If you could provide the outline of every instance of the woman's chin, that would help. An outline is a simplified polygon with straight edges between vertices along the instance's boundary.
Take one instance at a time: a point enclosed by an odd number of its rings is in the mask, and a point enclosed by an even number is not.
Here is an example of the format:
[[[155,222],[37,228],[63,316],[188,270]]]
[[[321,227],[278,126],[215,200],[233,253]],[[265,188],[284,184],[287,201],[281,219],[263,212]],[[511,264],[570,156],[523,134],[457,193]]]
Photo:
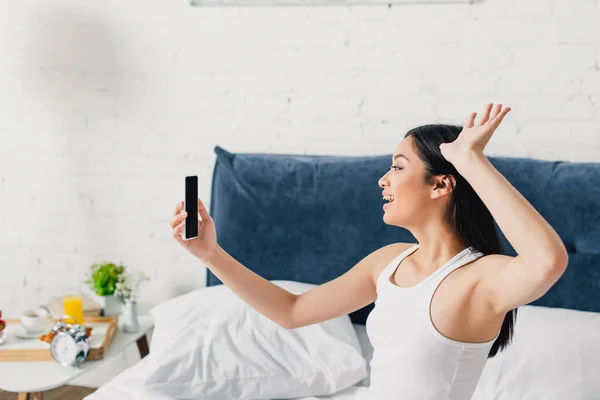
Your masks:
[[[394,219],[395,219],[393,213],[392,213],[388,210],[384,210],[383,219],[385,223],[391,224]]]
[[[394,213],[394,209],[395,209],[397,205],[395,201],[390,201],[392,202],[384,202],[382,208],[384,212],[384,215],[393,215]]]
[[[404,222],[405,216],[404,216],[394,212],[393,207],[388,207],[384,210],[383,217],[383,221],[387,224],[397,226],[399,226]]]

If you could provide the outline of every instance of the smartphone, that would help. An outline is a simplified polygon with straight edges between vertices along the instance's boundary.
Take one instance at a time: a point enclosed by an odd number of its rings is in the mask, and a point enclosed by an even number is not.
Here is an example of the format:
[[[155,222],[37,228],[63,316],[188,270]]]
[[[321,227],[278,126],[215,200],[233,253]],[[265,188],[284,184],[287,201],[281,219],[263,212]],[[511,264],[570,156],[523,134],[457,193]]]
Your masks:
[[[187,212],[183,231],[182,232],[182,239],[187,240],[195,238],[198,236],[198,176],[185,176],[184,187],[184,205],[183,210]]]

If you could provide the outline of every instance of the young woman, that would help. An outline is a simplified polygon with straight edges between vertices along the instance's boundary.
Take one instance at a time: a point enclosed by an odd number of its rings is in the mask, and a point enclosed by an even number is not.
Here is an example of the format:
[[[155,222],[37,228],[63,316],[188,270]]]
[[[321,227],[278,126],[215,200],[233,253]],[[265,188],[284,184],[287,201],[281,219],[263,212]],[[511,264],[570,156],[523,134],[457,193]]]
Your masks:
[[[170,224],[174,238],[186,249],[204,262],[217,277],[242,299],[259,312],[284,327],[295,328],[345,315],[376,301],[365,327],[374,350],[368,399],[471,399],[486,361],[509,344],[518,307],[540,298],[564,273],[568,261],[567,252],[559,236],[522,195],[496,170],[482,152],[510,108],[489,104],[477,122],[475,112],[469,116],[464,127],[437,124],[422,126],[409,131],[395,150],[390,169],[378,182],[385,200],[384,223],[409,229],[419,244],[396,243],[385,246],[368,255],[342,276],[299,295],[295,295],[264,279],[235,260],[217,244],[214,223],[199,198],[199,237],[185,242],[181,238],[185,215],[181,202],[176,206]],[[501,255],[494,220],[517,253],[516,257]]]

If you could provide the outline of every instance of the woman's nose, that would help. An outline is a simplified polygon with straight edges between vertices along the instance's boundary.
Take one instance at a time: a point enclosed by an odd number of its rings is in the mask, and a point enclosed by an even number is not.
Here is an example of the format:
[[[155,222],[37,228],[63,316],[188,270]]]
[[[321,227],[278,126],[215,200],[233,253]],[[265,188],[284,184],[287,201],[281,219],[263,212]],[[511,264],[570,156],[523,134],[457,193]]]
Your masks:
[[[385,175],[381,178],[379,179],[378,183],[379,187],[384,188],[386,180],[386,176],[387,174]]]

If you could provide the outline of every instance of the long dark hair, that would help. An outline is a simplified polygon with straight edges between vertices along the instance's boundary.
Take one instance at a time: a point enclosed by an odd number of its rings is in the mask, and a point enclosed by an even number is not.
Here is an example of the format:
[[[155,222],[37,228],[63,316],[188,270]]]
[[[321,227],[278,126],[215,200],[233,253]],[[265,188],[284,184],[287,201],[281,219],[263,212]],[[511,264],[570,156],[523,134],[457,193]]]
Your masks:
[[[492,254],[502,254],[501,244],[493,217],[483,202],[470,185],[458,172],[451,162],[446,160],[439,149],[440,144],[454,141],[462,130],[460,126],[441,124],[422,125],[410,130],[405,137],[412,137],[416,151],[420,159],[424,162],[426,170],[425,180],[431,183],[431,178],[436,175],[450,175],[455,178],[456,183],[453,189],[447,215],[455,232],[466,247],[471,246],[485,255]],[[498,337],[493,344],[487,358],[492,358],[500,351],[507,347],[511,340],[514,332],[514,325],[516,321],[517,309],[513,309],[506,314]]]

